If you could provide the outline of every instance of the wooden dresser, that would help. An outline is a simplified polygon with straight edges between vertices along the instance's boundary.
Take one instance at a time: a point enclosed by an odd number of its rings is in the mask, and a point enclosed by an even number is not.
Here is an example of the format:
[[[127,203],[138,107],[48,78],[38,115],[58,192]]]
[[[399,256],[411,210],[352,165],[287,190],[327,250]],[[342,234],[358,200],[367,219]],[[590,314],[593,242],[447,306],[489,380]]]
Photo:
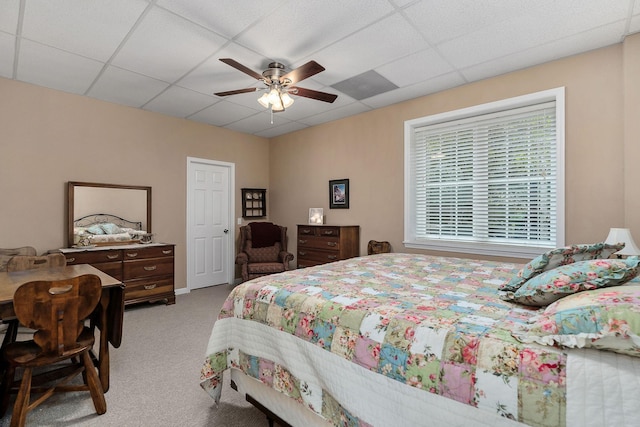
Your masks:
[[[67,259],[67,265],[80,264],[89,264],[123,282],[125,286],[125,305],[130,304],[166,300],[167,304],[175,304],[174,277],[174,254],[175,244],[154,243],[153,244],[99,247],[84,249],[61,249]]]
[[[297,234],[297,267],[301,268],[318,265],[359,256],[359,226],[303,225],[298,225]]]

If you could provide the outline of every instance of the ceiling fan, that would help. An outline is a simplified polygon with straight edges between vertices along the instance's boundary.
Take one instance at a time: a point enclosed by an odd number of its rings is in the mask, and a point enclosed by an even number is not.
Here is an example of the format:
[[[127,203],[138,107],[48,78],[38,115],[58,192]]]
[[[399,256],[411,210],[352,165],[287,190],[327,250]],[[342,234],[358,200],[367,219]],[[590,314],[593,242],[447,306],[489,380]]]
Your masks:
[[[285,71],[285,66],[278,62],[274,62],[270,63],[267,69],[260,74],[230,58],[220,58],[221,61],[254,78],[263,82],[266,87],[266,91],[257,101],[266,108],[270,108],[272,112],[280,112],[292,105],[294,101],[290,95],[295,95],[331,103],[335,101],[337,95],[294,86],[297,83],[301,81],[325,70],[321,65],[314,61],[310,61],[303,65],[287,73]],[[218,96],[225,96],[258,91],[263,89],[256,87],[213,93]]]

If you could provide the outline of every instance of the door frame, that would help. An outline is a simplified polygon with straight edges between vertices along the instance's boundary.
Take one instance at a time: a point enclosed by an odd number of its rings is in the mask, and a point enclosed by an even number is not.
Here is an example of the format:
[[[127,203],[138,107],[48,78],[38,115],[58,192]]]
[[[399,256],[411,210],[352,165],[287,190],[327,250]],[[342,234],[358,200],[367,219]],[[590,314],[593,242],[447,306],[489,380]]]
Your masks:
[[[229,232],[226,247],[223,249],[227,250],[227,284],[233,284],[235,280],[235,163],[192,157],[187,157],[186,184],[187,189],[186,224],[186,236],[187,246],[186,250],[187,258],[187,289],[189,293],[192,289],[190,284],[194,270],[193,265],[194,261],[192,250],[192,214],[191,210],[192,198],[192,193],[190,171],[191,164],[203,164],[227,168],[229,172],[228,191],[228,217],[229,221],[228,228]]]

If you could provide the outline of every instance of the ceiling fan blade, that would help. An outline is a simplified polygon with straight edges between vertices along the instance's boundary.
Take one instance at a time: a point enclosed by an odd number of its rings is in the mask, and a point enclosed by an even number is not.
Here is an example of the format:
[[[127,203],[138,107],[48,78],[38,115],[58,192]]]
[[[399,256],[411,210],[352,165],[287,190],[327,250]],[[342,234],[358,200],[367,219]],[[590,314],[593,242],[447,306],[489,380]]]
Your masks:
[[[263,76],[260,74],[243,65],[236,61],[230,58],[220,58],[220,62],[221,61],[254,78],[258,80],[262,80]]]
[[[325,70],[325,68],[313,60],[297,68],[282,76],[281,81],[288,79],[292,82],[289,84],[294,84],[305,79],[310,77]]]
[[[299,87],[290,87],[294,95],[305,97],[322,101],[332,103],[337,99],[337,95],[313,90]]]
[[[244,93],[259,91],[259,88],[244,88],[246,89],[241,89],[229,91],[221,92],[214,93],[214,95],[221,96],[226,96]]]

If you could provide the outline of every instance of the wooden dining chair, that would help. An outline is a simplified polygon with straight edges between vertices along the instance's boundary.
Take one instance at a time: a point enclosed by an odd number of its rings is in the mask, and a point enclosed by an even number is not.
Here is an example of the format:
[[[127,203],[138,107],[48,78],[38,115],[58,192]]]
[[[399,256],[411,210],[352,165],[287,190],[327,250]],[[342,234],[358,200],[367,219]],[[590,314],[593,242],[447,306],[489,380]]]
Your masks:
[[[9,343],[2,351],[2,356],[7,365],[1,384],[0,416],[4,415],[8,407],[10,396],[17,389],[17,395],[11,420],[11,426],[25,426],[27,413],[42,403],[56,392],[66,392],[89,391],[96,411],[100,415],[106,413],[106,403],[103,390],[90,354],[95,338],[92,330],[84,325],[84,321],[92,312],[100,300],[102,289],[100,278],[95,275],[83,275],[68,280],[50,281],[36,281],[25,283],[18,288],[14,297],[14,309],[20,323],[35,330],[32,340]],[[40,387],[37,377],[33,375],[34,368],[46,367],[69,359],[72,364],[63,364],[57,373],[64,372],[64,376],[53,384],[47,383],[51,378],[51,372],[47,372],[46,387]],[[72,379],[82,373],[83,383],[78,385],[68,384]],[[16,368],[23,368],[22,379],[15,380]],[[32,395],[40,394],[32,401]]]
[[[33,255],[17,255],[13,256],[7,261],[6,266],[7,272],[12,272],[36,269],[40,269],[56,267],[62,267],[66,266],[66,257],[61,253],[55,253],[41,256]],[[18,332],[19,326],[17,319],[11,318],[6,318],[2,320],[7,326],[3,340],[3,347],[7,344],[16,340]]]

